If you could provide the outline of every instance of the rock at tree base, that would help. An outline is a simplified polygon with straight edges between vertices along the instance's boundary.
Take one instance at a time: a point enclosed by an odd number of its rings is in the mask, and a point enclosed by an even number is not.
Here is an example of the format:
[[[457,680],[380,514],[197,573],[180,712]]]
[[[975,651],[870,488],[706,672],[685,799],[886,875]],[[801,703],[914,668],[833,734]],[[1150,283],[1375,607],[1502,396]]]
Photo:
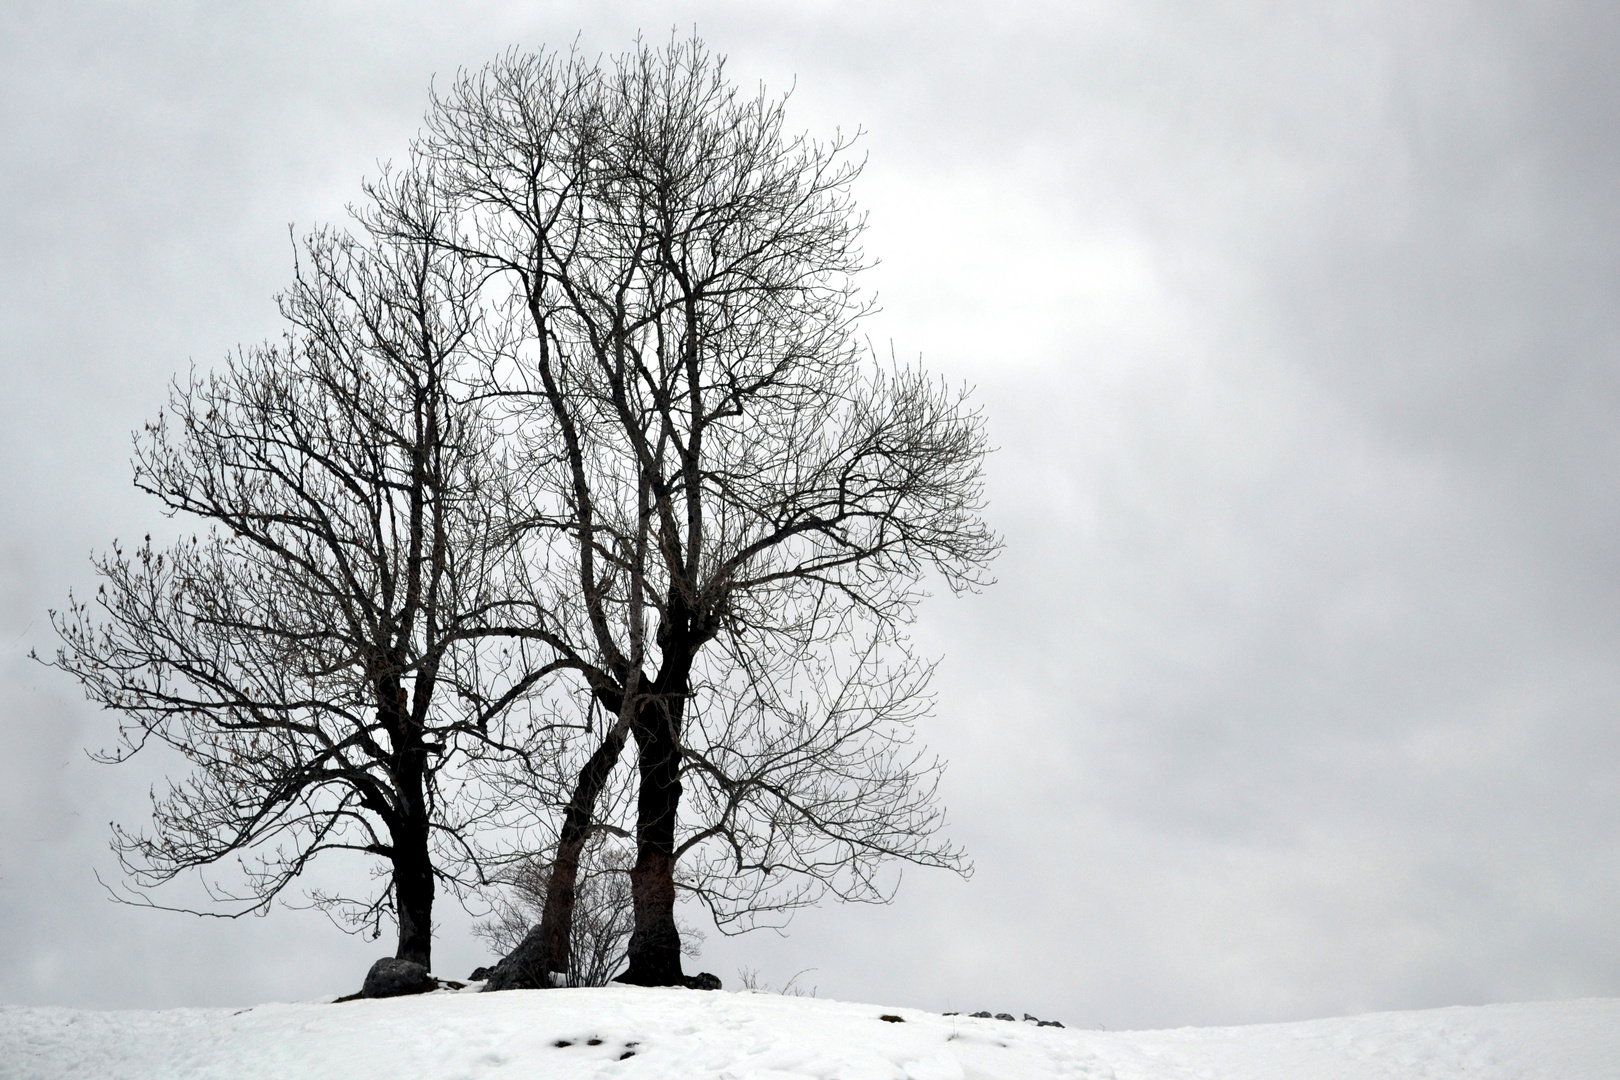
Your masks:
[[[375,962],[367,974],[361,993],[363,998],[378,998],[423,993],[439,988],[438,981],[432,977],[424,966],[413,961],[390,957],[385,957]]]
[[[484,981],[488,980],[493,972],[493,968],[485,966],[480,966],[473,971],[468,977],[468,981]]]
[[[538,965],[532,966],[508,958],[488,969],[484,988],[485,992],[519,989],[536,989],[555,987],[560,973],[542,972]]]
[[[722,988],[721,980],[712,973],[703,972],[696,975],[686,977],[683,982],[687,988],[696,990],[717,991]]]
[[[514,950],[488,969],[484,991],[488,992],[515,989],[531,989],[550,988],[556,985],[545,959],[548,953],[538,925],[534,926]]]

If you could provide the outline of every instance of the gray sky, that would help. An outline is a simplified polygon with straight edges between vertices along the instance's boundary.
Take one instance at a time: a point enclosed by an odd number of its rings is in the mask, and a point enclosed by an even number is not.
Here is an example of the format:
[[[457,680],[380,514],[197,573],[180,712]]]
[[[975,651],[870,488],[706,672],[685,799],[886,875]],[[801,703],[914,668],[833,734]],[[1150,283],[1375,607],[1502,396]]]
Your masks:
[[[1108,1028],[1291,1019],[1356,1011],[1620,993],[1620,370],[1619,9],[1603,3],[497,4],[11,3],[0,14],[0,927],[0,1002],[110,1007],[241,1004],[351,990],[380,946],[344,936],[311,910],[231,923],[113,906],[92,876],[114,874],[106,822],[140,823],[160,761],[109,769],[83,759],[114,727],[67,678],[25,660],[54,644],[44,611],[93,584],[86,555],[163,523],[129,485],[128,432],[156,414],[170,374],[277,331],[271,296],[291,272],[287,227],[336,220],[379,160],[400,156],[424,109],[428,83],[517,44],[608,51],[696,26],[742,84],[797,85],[790,117],[799,128],[866,127],[870,164],[859,189],[882,307],[868,333],[977,390],[991,426],[990,517],[1008,541],[997,586],[981,596],[930,600],[917,635],[943,661],[928,742],[948,758],[952,833],[977,859],[973,880],[912,871],[895,906],[806,912],[784,937],[710,938],[700,965],[733,984],[742,964],[779,984],[801,968],[823,996],[947,1009],[1003,1008]],[[485,959],[463,917],[445,904],[435,966],[453,976]]]

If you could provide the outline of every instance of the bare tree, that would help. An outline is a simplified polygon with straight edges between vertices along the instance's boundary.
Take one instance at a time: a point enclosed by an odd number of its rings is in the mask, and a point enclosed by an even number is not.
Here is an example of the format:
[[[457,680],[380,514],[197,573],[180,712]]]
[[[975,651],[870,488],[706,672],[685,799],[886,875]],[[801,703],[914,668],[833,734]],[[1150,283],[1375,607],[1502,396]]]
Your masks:
[[[795,903],[775,890],[794,873],[852,898],[879,897],[870,869],[885,857],[963,868],[958,852],[937,841],[932,766],[905,752],[909,723],[924,702],[928,667],[911,658],[903,632],[931,572],[955,590],[979,585],[999,543],[980,518],[985,434],[967,400],[914,368],[881,366],[856,340],[857,321],[868,309],[853,281],[864,265],[850,187],[861,168],[843,136],[824,144],[784,134],[783,98],[738,95],[717,59],[695,40],[633,51],[604,70],[575,58],[510,54],[435,97],[413,165],[439,185],[439,217],[393,216],[413,242],[438,244],[484,273],[483,303],[520,332],[491,362],[492,379],[528,440],[520,518],[545,574],[546,640],[567,656],[611,721],[579,771],[562,830],[538,947],[565,964],[569,868],[589,831],[596,799],[628,739],[637,747],[636,862],[630,873],[635,919],[624,980],[652,985],[681,982],[676,863],[686,853],[701,863],[702,894],[719,916]],[[684,833],[677,814],[688,783],[699,786],[698,815]]]
[[[430,964],[435,886],[477,884],[474,803],[457,797],[465,757],[517,750],[522,732],[507,731],[508,709],[548,671],[523,640],[499,637],[501,625],[529,618],[507,600],[513,562],[497,538],[502,477],[495,431],[464,388],[479,321],[471,268],[432,246],[324,230],[306,238],[294,286],[277,300],[291,328],[283,341],[238,352],[219,372],[174,384],[167,412],[136,436],[135,483],[173,515],[209,526],[165,551],[147,541],[130,553],[118,546],[95,563],[102,581],[95,597],[52,616],[63,641],[53,664],[77,677],[91,699],[122,714],[118,744],[102,760],[120,761],[156,742],[180,752],[193,771],[153,799],[151,832],[114,830],[114,846],[136,889],[125,898],[155,905],[145,890],[244,852],[242,881],[203,880],[232,917],[263,910],[324,851],[347,851],[373,860],[382,885],[369,896],[313,894],[316,902],[375,937],[384,918],[398,922],[398,957]],[[418,195],[401,183],[391,198],[407,203]]]

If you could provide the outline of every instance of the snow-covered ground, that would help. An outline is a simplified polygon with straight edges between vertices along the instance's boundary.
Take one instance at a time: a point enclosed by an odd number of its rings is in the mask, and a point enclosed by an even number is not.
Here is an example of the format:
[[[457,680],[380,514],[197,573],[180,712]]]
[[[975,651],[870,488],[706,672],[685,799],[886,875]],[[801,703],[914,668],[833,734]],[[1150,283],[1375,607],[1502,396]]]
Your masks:
[[[265,1005],[253,1008],[107,1012],[15,1007],[0,1008],[0,1076],[8,1078],[292,1078],[318,1080],[624,1077],[633,1078],[916,1080],[1087,1078],[1091,1080],[1399,1080],[1620,1079],[1620,999],[1453,1008],[1270,1025],[1140,1032],[1100,1032],[776,995],[616,987],[489,994],[443,993],[400,999]]]

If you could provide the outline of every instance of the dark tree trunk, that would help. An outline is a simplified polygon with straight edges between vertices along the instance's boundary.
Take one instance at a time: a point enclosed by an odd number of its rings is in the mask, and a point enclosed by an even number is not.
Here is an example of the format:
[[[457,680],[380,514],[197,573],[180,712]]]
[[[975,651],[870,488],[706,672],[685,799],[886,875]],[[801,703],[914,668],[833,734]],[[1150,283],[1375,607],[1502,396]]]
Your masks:
[[[628,951],[629,967],[618,981],[647,986],[684,985],[679,934],[674,917],[675,826],[682,789],[680,781],[679,729],[686,679],[681,678],[679,694],[661,694],[643,710],[635,731],[639,750],[638,857],[630,877],[634,907],[634,927]]]
[[[521,944],[497,964],[486,985],[486,990],[549,988],[548,972],[568,972],[571,964],[571,938],[580,857],[587,839],[596,803],[623,750],[628,731],[624,725],[616,724],[583,768],[566,811],[557,853],[552,865],[541,923],[530,931]]]
[[[564,819],[556,858],[553,863],[546,900],[542,911],[541,932],[552,971],[571,971],[571,936],[580,858],[587,840],[596,804],[611,772],[622,754],[627,734],[626,726],[616,724],[583,769]]]
[[[431,969],[432,910],[435,886],[427,845],[426,829],[406,826],[413,835],[406,840],[396,836],[393,877],[399,938],[396,956],[401,959],[411,960]]]
[[[429,844],[429,821],[426,802],[426,754],[421,731],[409,713],[407,691],[396,688],[393,715],[396,784],[400,800],[399,816],[393,826],[393,882],[399,939],[396,957],[420,963],[431,970],[432,909],[435,887]]]

